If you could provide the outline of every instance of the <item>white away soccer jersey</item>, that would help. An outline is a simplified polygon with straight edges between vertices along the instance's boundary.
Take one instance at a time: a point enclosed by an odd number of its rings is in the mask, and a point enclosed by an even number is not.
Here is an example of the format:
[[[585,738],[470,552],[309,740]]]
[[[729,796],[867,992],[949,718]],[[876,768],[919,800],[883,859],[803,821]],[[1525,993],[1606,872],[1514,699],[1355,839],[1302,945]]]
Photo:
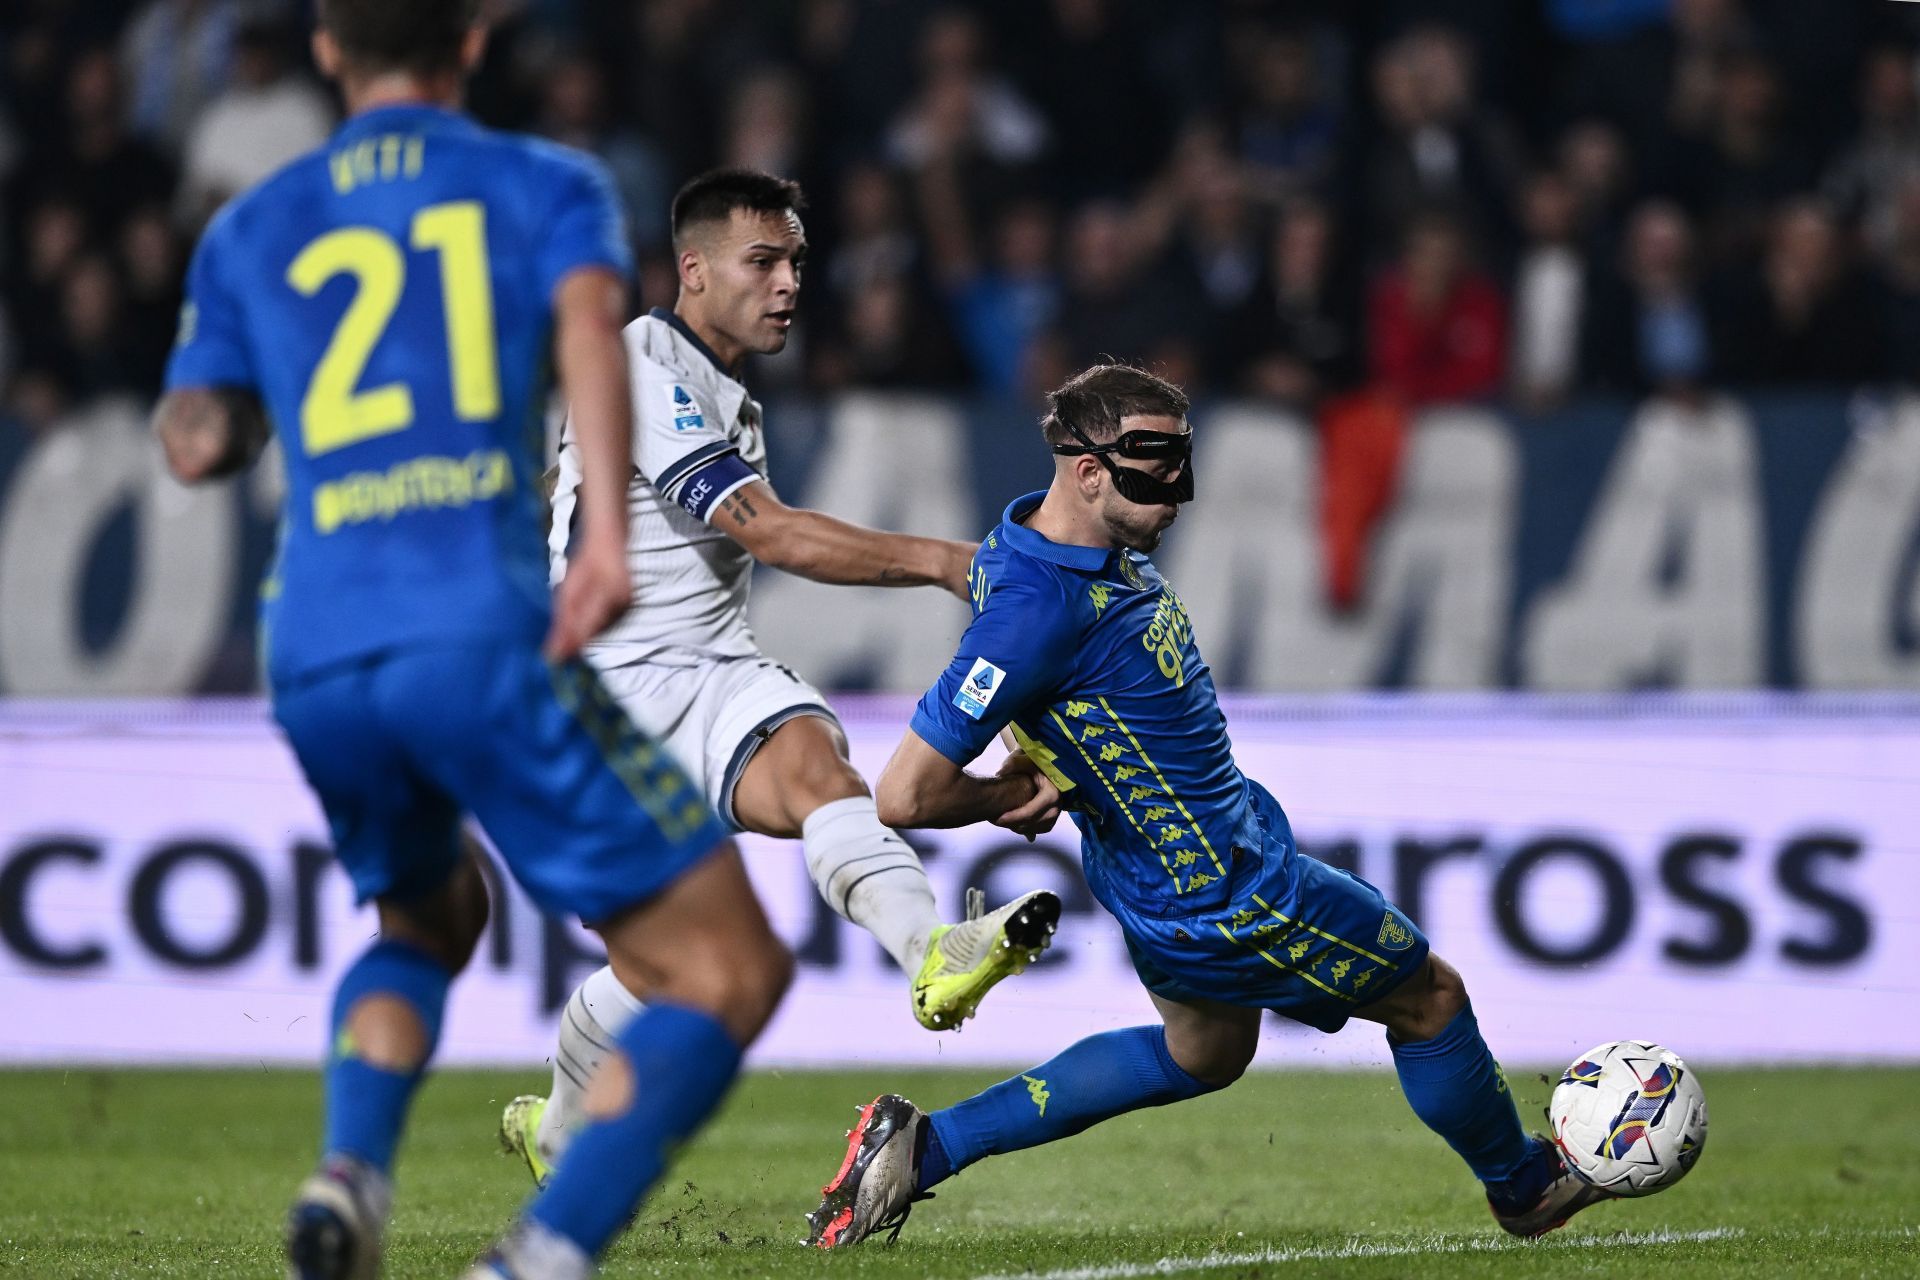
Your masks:
[[[658,307],[625,328],[633,398],[632,476],[628,489],[630,512],[629,568],[635,587],[635,607],[591,645],[588,655],[601,667],[636,662],[666,650],[687,650],[725,657],[746,657],[759,652],[745,616],[753,557],[706,520],[726,497],[767,473],[760,409],[743,385],[725,372],[709,348],[674,314]],[[563,432],[549,546],[553,582],[562,578],[581,477],[579,450],[570,423]]]

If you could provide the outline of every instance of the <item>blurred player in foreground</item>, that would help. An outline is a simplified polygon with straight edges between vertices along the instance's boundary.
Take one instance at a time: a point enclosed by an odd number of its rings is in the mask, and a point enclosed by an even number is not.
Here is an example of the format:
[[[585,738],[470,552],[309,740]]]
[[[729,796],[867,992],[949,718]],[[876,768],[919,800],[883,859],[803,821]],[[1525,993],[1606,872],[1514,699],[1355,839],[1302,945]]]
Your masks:
[[[755,560],[824,583],[941,587],[966,600],[972,545],[872,530],[782,503],[769,485],[761,410],[740,379],[746,356],[783,350],[798,301],[807,247],[798,185],[763,173],[733,169],[702,174],[678,192],[671,214],[680,285],[675,307],[635,319],[624,332],[632,379],[629,565],[637,594],[635,608],[587,649],[606,686],[637,724],[661,740],[691,774],[722,818],[739,829],[802,842],[808,871],[833,910],[871,932],[909,977],[912,1012],[930,1030],[957,1028],[996,982],[1020,970],[1047,947],[1061,908],[1052,892],[1031,892],[982,917],[943,926],[920,858],[879,819],[869,788],[850,762],[844,731],[818,691],[761,653],[745,617]],[[542,1179],[587,1117],[587,1084],[604,1049],[642,1006],[614,971],[603,967],[574,992],[563,1012],[550,1097],[517,1097],[501,1116],[502,1141]],[[566,550],[581,494],[581,450],[570,425],[562,436],[551,543],[554,574],[570,573]]]
[[[865,1106],[842,1163],[811,1220],[811,1243],[831,1249],[903,1222],[914,1200],[978,1159],[1067,1137],[1115,1115],[1198,1096],[1232,1084],[1254,1057],[1263,1008],[1331,1033],[1355,1017],[1384,1024],[1403,1091],[1418,1116],[1468,1162],[1506,1231],[1537,1236],[1602,1197],[1566,1171],[1553,1145],[1523,1132],[1502,1074],[1481,1036],[1458,972],[1430,952],[1420,931],[1365,881],[1300,854],[1279,803],[1237,769],[1209,671],[1195,646],[1185,609],[1147,557],[1194,493],[1186,397],[1174,386],[1136,369],[1106,364],[1083,372],[1052,394],[1043,433],[1057,459],[1051,489],[1015,500],[973,561],[975,618],[949,668],[925,696],[878,785],[881,815],[898,826],[953,827],[989,820],[1023,833],[1049,828],[1063,806],[1081,831],[1084,871],[1094,895],[1120,922],[1132,959],[1164,1022],[1085,1038],[1050,1061],[930,1116],[895,1094]],[[990,779],[963,771],[1006,725],[1023,747]]]
[[[626,607],[627,374],[619,336],[629,262],[611,183],[586,156],[483,130],[458,113],[462,84],[484,45],[472,0],[321,0],[315,57],[340,84],[351,116],[324,149],[299,160],[221,212],[198,247],[156,428],[176,476],[191,483],[240,469],[259,451],[270,418],[285,450],[288,490],[279,560],[265,595],[263,626],[274,711],[325,811],[359,898],[378,903],[380,938],[344,972],[333,1009],[321,1165],[300,1189],[286,1229],[290,1274],[305,1279],[377,1275],[395,1152],[410,1100],[434,1052],[450,981],[468,960],[488,913],[484,882],[458,837],[463,811],[477,816],[530,896],[547,912],[576,914],[602,934],[615,970],[649,997],[649,1009],[612,1041],[565,1172],[550,1181],[474,1276],[584,1277],[680,1144],[716,1106],[788,981],[792,960],[771,933],[725,830],[672,759],[630,723],[577,651]],[[556,598],[547,584],[537,446],[550,355],[573,408],[585,479],[572,567]]]

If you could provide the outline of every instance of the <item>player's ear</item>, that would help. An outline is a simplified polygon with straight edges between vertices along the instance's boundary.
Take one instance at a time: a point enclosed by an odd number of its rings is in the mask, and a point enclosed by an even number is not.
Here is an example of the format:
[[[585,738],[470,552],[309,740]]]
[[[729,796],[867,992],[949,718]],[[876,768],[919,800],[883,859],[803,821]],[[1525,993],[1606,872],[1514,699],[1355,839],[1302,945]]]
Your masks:
[[[461,66],[464,72],[470,74],[478,68],[484,56],[488,39],[488,27],[478,24],[469,29],[462,41],[461,54]]]
[[[691,293],[702,293],[706,287],[704,258],[696,247],[689,246],[679,251],[677,259],[679,282],[681,288]]]
[[[1080,492],[1085,499],[1092,500],[1099,496],[1104,469],[1094,457],[1087,455],[1079,455],[1074,460],[1075,479]]]
[[[311,49],[316,66],[327,79],[338,79],[341,67],[341,53],[339,45],[330,32],[323,27],[317,27],[311,38]]]

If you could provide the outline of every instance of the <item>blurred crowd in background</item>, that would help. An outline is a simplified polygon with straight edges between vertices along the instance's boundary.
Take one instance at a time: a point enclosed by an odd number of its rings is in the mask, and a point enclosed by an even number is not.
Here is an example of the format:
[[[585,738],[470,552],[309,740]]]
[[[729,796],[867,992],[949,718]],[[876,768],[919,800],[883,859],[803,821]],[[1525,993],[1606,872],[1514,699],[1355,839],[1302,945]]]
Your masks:
[[[479,117],[594,151],[616,174],[641,267],[636,304],[671,304],[674,282],[666,213],[677,184],[713,164],[752,165],[803,181],[814,253],[792,349],[752,371],[760,391],[911,387],[1027,398],[1099,355],[1144,362],[1202,394],[1260,397],[1311,409],[1359,392],[1409,406],[1490,399],[1537,411],[1579,393],[1692,395],[1707,387],[1920,381],[1920,6],[1861,0],[979,0],[525,0],[496,6],[497,29],[471,101]],[[311,5],[295,0],[7,0],[0,8],[0,417],[32,433],[98,394],[157,391],[193,238],[221,202],[327,137],[338,109],[306,54]]]

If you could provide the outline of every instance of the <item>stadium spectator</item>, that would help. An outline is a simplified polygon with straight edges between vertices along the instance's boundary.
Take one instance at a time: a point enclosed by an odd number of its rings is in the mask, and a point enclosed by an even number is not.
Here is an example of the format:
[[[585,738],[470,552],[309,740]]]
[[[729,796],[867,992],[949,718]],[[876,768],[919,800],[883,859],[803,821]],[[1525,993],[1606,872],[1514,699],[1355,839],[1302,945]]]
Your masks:
[[[15,327],[18,343],[16,382],[30,384],[37,407],[49,404],[49,390],[57,400],[64,395],[64,383],[59,374],[63,353],[59,330],[52,318],[58,315],[65,277],[86,251],[89,237],[85,215],[77,202],[58,194],[44,197],[28,211],[24,221],[21,252],[13,257],[7,280],[8,307],[14,316],[26,319]],[[22,389],[17,384],[9,390],[10,397]],[[22,409],[23,416],[39,417]]]
[[[178,156],[196,117],[228,84],[232,68],[234,41],[241,15],[238,0],[154,0],[127,30],[120,52],[132,86],[131,123],[134,132]]]
[[[1188,335],[1207,355],[1209,375],[1222,373],[1218,363],[1229,345],[1227,328],[1232,315],[1247,303],[1257,285],[1263,253],[1261,228],[1248,196],[1245,172],[1222,133],[1208,121],[1187,130],[1167,171],[1138,204],[1132,222],[1141,254],[1157,263],[1158,288],[1190,310]]]
[[[1523,408],[1542,411],[1562,401],[1577,382],[1583,313],[1588,286],[1586,260],[1581,251],[1577,201],[1569,182],[1551,170],[1534,173],[1522,193],[1520,223],[1527,239],[1516,264],[1513,288],[1512,392]]]
[[[134,389],[147,393],[159,386],[178,327],[182,300],[181,282],[186,253],[164,209],[150,204],[131,213],[121,227],[117,245],[117,265],[125,296],[125,345]]]
[[[1901,186],[1892,201],[1891,225],[1882,259],[1888,295],[1888,336],[1891,361],[1890,373],[1910,388],[1920,388],[1920,176],[1913,176]]]
[[[556,57],[540,78],[542,93],[534,130],[553,140],[594,154],[609,168],[620,194],[638,258],[666,247],[669,230],[668,208],[675,187],[668,157],[651,140],[613,118],[605,73],[598,60],[579,50],[567,50]]]
[[[255,17],[242,22],[235,35],[232,86],[217,96],[193,122],[187,136],[176,210],[181,226],[196,232],[221,204],[300,155],[322,144],[333,129],[334,113],[327,95],[294,68],[291,56],[297,33],[284,21]]]
[[[1882,252],[1892,247],[1899,196],[1915,176],[1920,176],[1920,93],[1916,93],[1916,61],[1911,48],[1883,45],[1869,51],[1862,63],[1859,88],[1860,127],[1857,135],[1828,167],[1822,189],[1843,217],[1860,225],[1869,247]]]
[[[1361,371],[1359,293],[1340,251],[1334,217],[1327,205],[1303,197],[1285,204],[1270,236],[1266,264],[1257,287],[1228,327],[1227,351],[1235,372],[1231,385],[1234,389],[1309,409],[1326,393],[1344,390],[1356,381]]]
[[[1134,30],[1138,14],[1115,0],[1048,0],[1023,7],[1030,17],[1011,47],[1025,55],[1026,80],[1045,119],[1054,144],[1048,172],[1058,198],[1071,201],[1130,193],[1153,175],[1164,155],[1171,134],[1169,112],[1157,93],[1147,68],[1148,48]]]
[[[921,46],[922,75],[914,97],[888,130],[888,152],[897,164],[914,169],[940,158],[953,158],[982,173],[1016,171],[1037,161],[1046,145],[1049,132],[1044,118],[1008,81],[990,73],[984,66],[984,33],[978,18],[963,9],[948,9],[930,19]]]
[[[1718,311],[1714,343],[1719,370],[1725,380],[1741,385],[1869,383],[1886,378],[1888,369],[1884,327],[1885,305],[1875,282],[1849,260],[1849,249],[1831,212],[1815,199],[1788,202],[1774,218],[1760,269],[1740,272],[1725,289]]]
[[[1680,132],[1670,138],[1656,178],[1657,192],[1680,201],[1701,224],[1707,254],[1714,262],[1728,263],[1759,249],[1765,240],[1772,213],[1779,202],[1808,189],[1817,171],[1785,108],[1779,78],[1772,64],[1757,52],[1745,51],[1727,55],[1714,72],[1704,121],[1698,132]]]
[[[1444,202],[1459,208],[1471,232],[1494,246],[1508,242],[1514,163],[1513,141],[1504,123],[1475,101],[1472,55],[1456,32],[1431,26],[1418,28],[1387,46],[1374,65],[1373,82],[1383,132],[1367,150],[1364,165],[1364,220],[1372,246],[1399,244],[1410,211]]]
[[[951,243],[941,257],[940,274],[957,336],[963,344],[980,386],[996,395],[1013,396],[1031,384],[1029,374],[1035,343],[1058,319],[1062,302],[1062,282],[1054,261],[1055,215],[1050,205],[1036,199],[1015,200],[1000,213],[994,230],[991,264],[978,264],[969,242]]]
[[[1653,393],[1685,398],[1695,393],[1708,375],[1710,358],[1708,315],[1696,275],[1692,230],[1683,210],[1669,202],[1651,201],[1636,209],[1629,225],[1624,252],[1616,270],[1600,274],[1591,293],[1583,331],[1583,386],[1597,392],[1638,395]]]
[[[844,302],[872,281],[910,274],[922,269],[922,250],[894,173],[877,163],[864,162],[851,165],[844,173],[839,192],[831,253],[824,255],[819,271],[835,303]]]
[[[1470,263],[1465,230],[1456,214],[1434,209],[1416,216],[1405,231],[1403,256],[1374,283],[1369,300],[1369,365],[1375,381],[1412,406],[1474,400],[1494,395],[1503,381],[1507,346],[1507,304],[1493,280]]]
[[[1326,191],[1334,177],[1342,129],[1342,114],[1321,65],[1322,54],[1310,29],[1287,28],[1266,33],[1239,58],[1239,89],[1244,102],[1237,121],[1239,151],[1256,191],[1265,199]]]
[[[797,79],[782,68],[763,67],[741,81],[730,99],[726,129],[719,154],[722,164],[790,177],[801,174],[806,164],[806,104]]]
[[[823,350],[816,368],[821,381],[834,388],[860,386],[887,389],[957,390],[966,384],[967,368],[946,327],[941,309],[927,304],[903,274],[877,276],[864,281],[840,307],[837,341]]]
[[[97,47],[77,53],[66,74],[62,126],[36,134],[34,148],[24,157],[9,197],[20,209],[32,208],[54,191],[77,202],[85,217],[87,238],[100,243],[111,237],[125,208],[151,201],[167,202],[172,196],[176,176],[170,162],[156,149],[128,132],[119,71],[110,51]]]
[[[1066,294],[1058,328],[1032,372],[1054,386],[1058,367],[1084,367],[1106,356],[1155,369],[1188,388],[1199,383],[1202,354],[1195,336],[1205,331],[1205,303],[1154,266],[1149,242],[1128,208],[1111,202],[1095,202],[1075,212],[1069,224],[1066,253]]]

